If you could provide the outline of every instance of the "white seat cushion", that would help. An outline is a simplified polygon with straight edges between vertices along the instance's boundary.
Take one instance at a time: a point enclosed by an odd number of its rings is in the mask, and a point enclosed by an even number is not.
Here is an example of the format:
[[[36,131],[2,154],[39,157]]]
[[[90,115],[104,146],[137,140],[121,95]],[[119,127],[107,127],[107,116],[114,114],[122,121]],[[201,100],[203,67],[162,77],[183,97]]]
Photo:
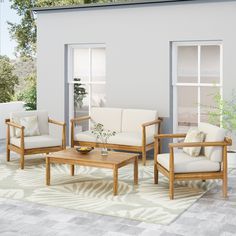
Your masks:
[[[204,133],[205,135],[205,142],[220,142],[224,141],[226,134],[226,130],[210,124],[206,123],[199,123],[198,129]],[[213,161],[220,162],[222,161],[222,147],[206,147],[202,150],[204,150],[204,155],[208,158]]]
[[[80,132],[74,135],[76,136],[74,137],[76,141],[91,142],[97,142],[96,136],[91,133],[91,131],[82,131],[84,132]]]
[[[20,118],[32,116],[37,116],[38,119],[39,131],[41,135],[47,135],[49,134],[49,130],[48,115],[47,111],[39,110],[35,110],[37,111],[28,111],[18,112],[14,112],[10,114],[10,118],[12,121],[17,123],[20,124]],[[13,131],[13,136],[15,135]]]
[[[39,148],[44,147],[48,147],[61,146],[62,144],[62,140],[57,138],[55,138],[49,135],[42,135],[40,136],[25,137],[24,139],[25,149]],[[20,147],[20,144],[21,140],[22,139],[13,137],[10,141],[12,142],[10,143],[16,146]]]
[[[122,109],[118,108],[97,107],[93,107],[91,110],[91,120],[96,123],[100,123],[104,125],[104,128],[113,131],[120,132],[121,130],[121,121]],[[91,121],[91,127],[93,127],[93,123]]]
[[[152,121],[158,118],[158,114],[157,111],[149,110],[145,110],[129,109],[125,109],[123,110],[122,119],[122,132],[142,132],[142,124],[148,122]],[[155,125],[154,125],[147,127],[147,131],[146,131],[148,136],[154,135],[156,131]]]
[[[108,143],[115,144],[123,145],[138,146],[142,146],[142,135],[141,133],[133,132],[124,132],[120,133],[117,133],[116,135],[109,138]],[[146,136],[146,144],[149,144],[153,142],[154,140],[153,136],[152,135],[150,136]]]
[[[126,133],[118,133],[114,136],[110,137],[108,141],[109,144],[128,145],[135,146],[142,146],[142,136],[140,133],[128,132]],[[91,131],[83,131],[85,132],[80,132],[75,135],[75,140],[79,141],[90,142],[100,142],[100,140],[97,140],[95,136],[95,135],[92,134]],[[153,136],[147,136],[146,141],[147,144],[149,144],[153,142]]]
[[[221,170],[220,169],[220,163],[212,161],[208,159],[204,156],[192,157],[182,152],[178,152],[174,153],[174,172],[177,173],[207,172],[212,172]],[[160,163],[165,169],[169,170],[169,164],[170,156],[169,152],[164,154],[158,154],[157,159],[159,164]]]

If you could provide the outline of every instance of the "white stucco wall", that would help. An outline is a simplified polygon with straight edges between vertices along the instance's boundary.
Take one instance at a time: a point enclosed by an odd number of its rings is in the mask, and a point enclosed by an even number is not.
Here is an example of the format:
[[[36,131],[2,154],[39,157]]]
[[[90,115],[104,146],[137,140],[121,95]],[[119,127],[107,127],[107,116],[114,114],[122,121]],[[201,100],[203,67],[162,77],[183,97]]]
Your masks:
[[[6,138],[6,128],[5,119],[9,119],[12,112],[24,111],[25,110],[24,106],[24,102],[11,102],[7,103],[0,103],[0,140]]]
[[[90,9],[82,9],[63,11],[53,11],[39,12],[37,16],[38,34],[38,107],[49,111],[50,115],[58,119],[64,120],[65,78],[65,45],[75,43],[106,43],[107,77],[107,85],[106,89],[108,106],[120,107],[157,109],[162,117],[169,117],[170,113],[170,49],[170,42],[188,40],[223,40],[224,96],[228,96],[232,88],[236,88],[236,71],[235,67],[236,57],[236,35],[235,31],[236,13],[236,1],[223,1],[222,2],[167,4],[157,4],[141,6],[96,8]]]

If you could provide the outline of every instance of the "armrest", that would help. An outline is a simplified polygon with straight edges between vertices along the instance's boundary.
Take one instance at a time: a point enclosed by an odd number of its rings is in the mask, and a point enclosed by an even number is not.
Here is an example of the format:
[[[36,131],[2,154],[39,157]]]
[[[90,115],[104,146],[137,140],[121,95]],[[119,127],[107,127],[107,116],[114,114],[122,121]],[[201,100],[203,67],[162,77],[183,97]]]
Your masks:
[[[48,117],[48,122],[52,124],[59,125],[57,126],[62,126],[62,145],[63,149],[66,149],[66,124],[65,122],[61,122],[53,120],[49,118]]]
[[[178,134],[158,134],[153,137],[156,139],[171,138],[185,138],[186,136],[186,134],[182,133]]]
[[[91,117],[89,116],[82,116],[84,117],[80,117],[71,119],[71,123],[78,122],[91,119]]]
[[[22,129],[24,129],[24,126],[17,124],[8,120],[5,121],[6,124],[15,128]]]
[[[231,145],[228,142],[224,141],[222,142],[190,142],[186,143],[188,142],[176,143],[170,143],[169,146],[170,148],[174,148],[191,147],[207,147],[226,146]]]
[[[148,122],[142,124],[142,127],[145,127],[157,124],[160,124],[162,121],[162,119],[158,118],[158,119]]]
[[[61,126],[65,126],[66,125],[65,122],[60,122],[49,118],[48,121],[49,123]]]

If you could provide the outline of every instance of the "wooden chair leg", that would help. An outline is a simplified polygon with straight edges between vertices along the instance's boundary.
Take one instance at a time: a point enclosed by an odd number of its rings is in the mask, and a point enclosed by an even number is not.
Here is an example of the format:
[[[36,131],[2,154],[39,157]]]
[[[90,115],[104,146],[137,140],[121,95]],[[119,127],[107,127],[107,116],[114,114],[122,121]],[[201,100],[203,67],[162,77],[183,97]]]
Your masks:
[[[154,164],[154,183],[157,184],[158,184],[158,182],[159,174],[158,169],[156,164]]]
[[[7,148],[6,152],[6,156],[7,162],[10,162],[10,149]]]
[[[21,169],[24,169],[24,153],[21,153],[20,156],[20,163]]]
[[[169,196],[170,200],[173,200],[174,198],[174,181],[171,177],[169,180]]]
[[[143,147],[142,152],[142,162],[145,167],[146,164],[146,151],[145,147]]]
[[[228,172],[227,161],[227,148],[228,147],[224,146],[223,151],[223,187],[222,185],[223,191],[223,197],[226,198],[227,198],[228,182],[228,175],[227,177]]]
[[[226,198],[227,198],[228,193],[227,188],[228,190],[228,185],[227,181],[228,183],[227,178],[228,177],[224,178],[223,179],[223,187],[222,185],[223,191],[223,197]]]

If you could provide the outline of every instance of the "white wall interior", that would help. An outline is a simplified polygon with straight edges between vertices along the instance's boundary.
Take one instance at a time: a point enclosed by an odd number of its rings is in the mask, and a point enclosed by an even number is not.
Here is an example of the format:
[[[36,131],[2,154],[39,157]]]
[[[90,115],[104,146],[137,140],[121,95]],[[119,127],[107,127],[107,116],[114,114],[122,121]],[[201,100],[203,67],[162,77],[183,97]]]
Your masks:
[[[224,53],[223,58],[223,83],[224,97],[228,98],[231,93],[232,88],[236,88],[236,72],[235,68],[236,54],[236,35],[233,27],[236,20],[236,1],[231,1],[194,1],[194,2],[142,5],[115,7],[102,7],[90,9],[82,9],[38,12],[37,16],[38,34],[38,109],[47,109],[52,117],[62,120],[65,119],[65,80],[66,73],[65,66],[65,45],[88,43],[94,44],[101,43],[106,45],[106,84],[107,106],[115,107],[132,108],[155,109],[159,111],[160,116],[169,117],[172,109],[170,105],[171,87],[170,79],[171,71],[170,45],[172,41],[222,40]]]

